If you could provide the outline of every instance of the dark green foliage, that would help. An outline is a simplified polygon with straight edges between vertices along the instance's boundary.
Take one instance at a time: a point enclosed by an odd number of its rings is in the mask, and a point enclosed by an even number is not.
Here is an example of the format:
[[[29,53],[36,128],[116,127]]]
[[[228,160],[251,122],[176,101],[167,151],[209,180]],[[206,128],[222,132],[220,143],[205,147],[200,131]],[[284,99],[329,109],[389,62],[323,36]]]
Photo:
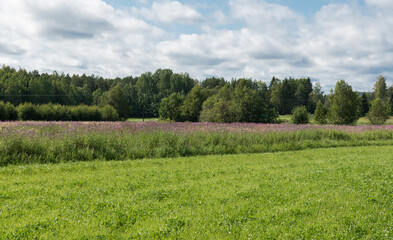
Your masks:
[[[4,121],[8,120],[8,117],[6,112],[5,105],[3,101],[0,101],[0,121]]]
[[[182,114],[181,107],[183,104],[184,100],[184,96],[179,93],[173,93],[167,98],[162,99],[159,111],[160,115],[160,118],[164,120],[178,121],[182,121]]]
[[[327,112],[327,110],[324,105],[323,105],[321,101],[318,101],[314,114],[314,119],[317,123],[322,124],[326,124],[327,120],[326,118]]]
[[[106,105],[100,109],[101,114],[104,121],[118,121],[119,119],[119,115],[115,108],[109,105]]]
[[[361,115],[364,116],[369,112],[369,99],[366,93],[363,93],[361,99]]]
[[[110,89],[105,98],[105,103],[111,105],[118,113],[120,118],[124,118],[128,117],[131,110],[131,106],[129,102],[128,101],[126,94],[124,90],[125,86],[119,84],[114,87]]]
[[[247,122],[270,123],[275,121],[278,117],[277,113],[267,100],[268,91],[265,83],[244,79],[240,79],[232,82],[232,86],[228,84],[221,88],[218,93],[208,98],[203,104],[200,120],[207,122],[219,122],[223,123],[240,122]]]
[[[64,106],[56,104],[48,104],[36,105],[29,103],[21,104],[16,108],[10,103],[5,104],[0,100],[0,121],[28,120],[61,121],[115,121],[119,120],[119,116],[116,110],[112,106],[106,105],[102,107],[82,105],[76,106]]]
[[[186,96],[182,107],[181,107],[183,119],[184,121],[197,122],[199,121],[199,116],[202,109],[203,102],[205,101],[207,97],[207,92],[203,89],[202,89],[200,85],[195,85],[195,86]]]
[[[74,121],[102,121],[103,119],[102,115],[98,107],[96,106],[78,105],[80,106],[78,106],[71,107],[70,111],[71,113],[71,119]]]
[[[309,123],[309,119],[310,117],[308,111],[307,113],[307,108],[304,106],[300,106],[293,109],[291,119],[294,124],[305,124]]]
[[[26,103],[19,105],[17,108],[18,114],[18,118],[21,120],[40,120],[40,115],[39,111],[36,106],[30,103]]]
[[[389,118],[389,114],[387,110],[385,105],[382,102],[380,98],[375,98],[371,103],[371,108],[367,115],[367,117],[371,123],[372,124],[377,125],[381,125],[385,123]]]
[[[328,119],[330,123],[335,124],[355,124],[358,119],[359,119],[360,115],[360,102],[358,94],[352,90],[352,87],[343,80],[341,80],[336,83],[334,93],[331,97],[331,101],[328,112]]]
[[[219,90],[217,94],[210,97],[203,103],[202,110],[200,116],[200,121],[209,122],[216,122],[227,123],[234,122],[234,118],[231,111],[232,97],[233,92],[230,85],[227,84]]]

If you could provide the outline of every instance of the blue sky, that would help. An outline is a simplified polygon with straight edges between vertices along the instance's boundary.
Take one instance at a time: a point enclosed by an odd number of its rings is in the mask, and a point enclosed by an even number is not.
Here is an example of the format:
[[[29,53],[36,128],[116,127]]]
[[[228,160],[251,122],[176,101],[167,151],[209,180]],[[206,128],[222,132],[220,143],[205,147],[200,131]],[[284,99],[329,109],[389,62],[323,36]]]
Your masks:
[[[357,91],[371,90],[378,75],[385,75],[389,84],[393,78],[393,31],[393,1],[389,0],[221,0],[214,1],[172,0],[59,0],[44,1],[16,0],[10,1],[0,0],[0,64],[4,64],[44,72],[56,71],[74,74],[93,74],[105,77],[137,76],[147,71],[154,71],[159,68],[170,68],[177,72],[188,72],[191,76],[200,80],[212,76],[224,77],[227,79],[245,77],[269,82],[272,77],[310,77],[314,81],[319,81],[327,92],[338,79],[346,79]]]

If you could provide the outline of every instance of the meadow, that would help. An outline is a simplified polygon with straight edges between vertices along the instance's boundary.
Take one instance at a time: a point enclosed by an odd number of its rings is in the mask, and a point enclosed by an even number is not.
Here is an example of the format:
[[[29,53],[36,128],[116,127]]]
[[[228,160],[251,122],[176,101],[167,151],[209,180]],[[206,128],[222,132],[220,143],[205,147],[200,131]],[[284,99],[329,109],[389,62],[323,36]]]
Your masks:
[[[79,161],[117,160],[210,155],[288,151],[315,148],[378,145],[393,145],[393,126],[348,126],[273,124],[252,124],[244,123],[224,124],[202,123],[165,123],[151,121],[142,123],[124,122],[6,122],[0,123],[0,166],[5,166],[13,164],[55,163]]]
[[[119,161],[101,161],[0,167],[0,239],[389,239],[393,238],[392,212],[393,196],[391,187],[393,179],[393,146],[368,146],[321,149],[313,149],[291,152],[194,157]]]

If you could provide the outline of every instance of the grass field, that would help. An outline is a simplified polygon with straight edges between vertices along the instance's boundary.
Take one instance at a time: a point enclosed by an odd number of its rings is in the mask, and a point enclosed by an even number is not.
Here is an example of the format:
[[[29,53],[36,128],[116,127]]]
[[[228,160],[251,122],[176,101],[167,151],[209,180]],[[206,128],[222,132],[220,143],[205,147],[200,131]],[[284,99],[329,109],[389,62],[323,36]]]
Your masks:
[[[278,119],[279,122],[282,123],[290,123],[291,121],[291,115],[280,115]],[[361,117],[356,123],[356,125],[369,125],[371,124],[369,120],[365,117]],[[393,125],[393,117],[390,117],[385,123],[384,125]],[[310,119],[310,123],[313,124],[318,124],[313,120],[312,116]]]
[[[57,163],[74,161],[117,160],[169,157],[177,157],[211,155],[289,151],[314,148],[344,147],[355,146],[384,145],[393,145],[393,126],[329,126],[282,124],[261,124],[243,123],[225,124],[203,123],[174,123],[152,122],[137,123],[123,122],[2,122],[0,126],[0,166],[42,163]]]
[[[146,119],[138,118],[131,118],[127,119],[127,122],[146,122],[155,121],[159,121],[159,118],[144,118]]]
[[[85,162],[44,165],[9,166],[0,168],[0,239],[393,239],[393,187],[393,146],[359,147],[303,150],[292,152],[195,157],[171,159],[140,160],[116,162]]]

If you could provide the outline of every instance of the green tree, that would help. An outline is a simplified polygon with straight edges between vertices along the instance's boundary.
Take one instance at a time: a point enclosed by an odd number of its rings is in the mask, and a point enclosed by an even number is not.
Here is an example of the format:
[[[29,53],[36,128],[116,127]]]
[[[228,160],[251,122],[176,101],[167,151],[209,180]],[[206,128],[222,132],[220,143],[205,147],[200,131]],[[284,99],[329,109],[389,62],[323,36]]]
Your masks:
[[[165,98],[162,99],[159,110],[160,118],[164,120],[170,120],[178,122],[178,121],[182,121],[182,112],[181,108],[183,104],[184,100],[184,96],[182,94],[178,93],[172,93],[169,97]]]
[[[184,103],[182,107],[182,114],[185,121],[197,122],[199,120],[199,116],[202,109],[203,102],[206,100],[207,96],[206,91],[199,85],[195,85],[193,89],[189,92],[185,98]]]
[[[373,93],[375,98],[380,98],[382,102],[385,100],[387,92],[387,89],[386,80],[384,76],[380,75],[381,76],[378,76],[376,83],[375,83],[373,88],[374,92]]]
[[[366,93],[363,93],[361,97],[361,115],[364,116],[369,112],[369,99]]]
[[[386,109],[380,98],[377,98],[371,102],[371,108],[367,115],[367,117],[371,123],[372,124],[377,125],[381,125],[385,123],[389,117],[389,115]]]
[[[230,85],[227,84],[219,90],[217,94],[210,97],[203,103],[202,110],[200,116],[200,120],[204,122],[217,122],[226,123],[235,122],[231,111],[232,97],[233,92]]]
[[[119,84],[114,87],[110,89],[110,90],[106,96],[106,98],[105,102],[115,108],[118,113],[120,118],[127,118],[129,115],[130,110],[131,112],[131,107],[127,99],[126,94],[122,85],[123,84]]]
[[[316,108],[314,114],[314,119],[317,123],[322,124],[326,124],[326,120],[327,110],[320,100],[319,100],[316,106]]]
[[[309,105],[310,103],[309,109],[310,113],[314,113],[314,112],[316,109],[317,104],[320,100],[323,104],[324,102],[324,96],[320,82],[315,82],[317,83],[314,83],[312,91],[310,94],[310,98]]]
[[[291,119],[294,124],[305,124],[309,123],[309,119],[310,117],[308,112],[306,106],[298,106],[293,109]]]
[[[359,109],[360,107],[360,103],[358,94],[352,90],[352,87],[343,80],[341,80],[336,83],[334,93],[331,97],[331,101],[327,116],[330,123],[335,124],[354,124],[359,119],[360,113]]]

